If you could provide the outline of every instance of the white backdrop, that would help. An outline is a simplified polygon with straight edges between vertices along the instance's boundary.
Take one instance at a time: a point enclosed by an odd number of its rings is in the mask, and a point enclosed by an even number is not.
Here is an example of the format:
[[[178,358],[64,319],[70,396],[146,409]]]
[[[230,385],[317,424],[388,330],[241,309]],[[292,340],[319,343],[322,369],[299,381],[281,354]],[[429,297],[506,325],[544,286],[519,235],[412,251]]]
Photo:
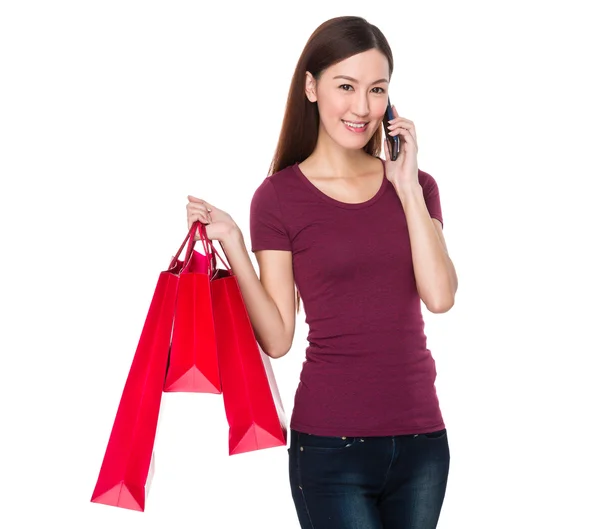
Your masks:
[[[212,2],[70,1],[39,2],[7,0],[0,7],[0,121],[1,337],[2,351],[0,485],[0,527],[25,528],[49,524],[67,528],[241,527],[298,528],[289,488],[285,447],[229,457],[227,450],[227,425],[220,396],[164,394],[156,445],[156,472],[144,514],[90,502],[112,423],[159,272],[186,236],[186,195],[200,196],[233,214],[249,244],[248,217],[250,196],[266,175],[279,130],[291,74],[308,36],[321,22],[335,15],[358,14],[379,26],[389,40],[397,62],[389,92],[401,115],[417,123],[420,168],[435,176],[440,189],[448,247],[460,277],[455,308],[443,315],[425,314],[429,347],[438,365],[438,391],[449,434],[452,458],[447,494],[438,528],[600,527],[594,504],[598,499],[598,375],[592,367],[600,348],[594,331],[599,317],[597,188],[599,132],[598,33],[591,2],[318,2]],[[273,364],[289,420],[308,332],[301,313],[292,352]]]

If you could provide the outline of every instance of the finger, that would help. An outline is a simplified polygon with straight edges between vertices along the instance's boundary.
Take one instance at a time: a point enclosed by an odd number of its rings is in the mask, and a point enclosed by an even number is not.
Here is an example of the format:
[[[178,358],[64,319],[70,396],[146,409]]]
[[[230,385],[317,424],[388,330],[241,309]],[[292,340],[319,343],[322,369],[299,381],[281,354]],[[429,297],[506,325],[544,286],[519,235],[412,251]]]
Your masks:
[[[202,227],[200,226],[199,225],[195,231],[194,240],[197,241],[201,239],[202,237]],[[211,223],[208,222],[204,222],[202,219],[198,219],[203,226],[206,226]]]
[[[212,221],[211,215],[210,214],[212,210],[208,208],[203,203],[202,205],[193,203],[189,203],[187,206],[188,214],[198,214],[204,216]]]
[[[389,131],[390,135],[395,136],[396,136],[402,132],[410,131],[409,130],[409,129],[405,127],[399,126],[391,126],[393,127],[389,127]]]
[[[414,123],[413,121],[403,117],[396,117],[389,121],[390,124],[404,123],[411,127],[414,127]]]
[[[390,135],[392,136],[396,136],[401,128],[402,127],[394,126],[389,126],[388,129]]]
[[[190,200],[189,204],[200,204],[206,206],[208,212],[212,211],[213,207],[209,203],[202,199],[199,199],[190,195],[188,195],[188,199]]]
[[[189,211],[204,212],[208,211],[207,205],[203,204],[189,202],[186,207]]]
[[[392,120],[388,120],[390,124],[396,124],[403,123],[407,124],[410,128],[414,128],[414,122],[406,118],[400,116],[397,111],[395,105],[392,105],[393,112],[395,116]]]
[[[190,227],[194,222],[198,221],[204,224],[207,224],[212,222],[212,220],[209,214],[205,213],[195,213],[188,216],[188,222]]]
[[[411,145],[415,145],[415,141],[412,135],[409,130],[404,129],[400,128],[398,132],[403,138],[407,144]]]
[[[202,202],[204,203],[207,208],[208,211],[212,211],[213,208],[214,210],[214,206],[213,206],[209,203],[207,201],[203,200]]]
[[[407,138],[407,137],[410,138],[410,139],[415,146],[416,146],[417,141],[416,140],[416,131],[413,129],[415,128],[410,128],[406,129],[403,129],[408,135],[405,134],[404,137]]]
[[[212,221],[212,217],[210,213],[204,212],[198,212],[195,216],[196,219],[199,220],[204,223],[211,223]]]
[[[416,131],[414,123],[412,121],[402,118],[398,118],[395,120],[390,121],[388,126],[391,130],[392,127],[399,127],[410,130],[416,138]]]
[[[413,124],[407,120],[403,120],[405,121],[392,122],[391,121],[389,126],[388,124],[388,128],[391,132],[391,130],[395,130],[400,128],[412,131],[415,131],[415,128]]]
[[[418,145],[416,139],[416,138],[410,130],[408,130],[403,136],[404,139],[406,143],[410,145],[414,148],[415,152],[418,152]]]

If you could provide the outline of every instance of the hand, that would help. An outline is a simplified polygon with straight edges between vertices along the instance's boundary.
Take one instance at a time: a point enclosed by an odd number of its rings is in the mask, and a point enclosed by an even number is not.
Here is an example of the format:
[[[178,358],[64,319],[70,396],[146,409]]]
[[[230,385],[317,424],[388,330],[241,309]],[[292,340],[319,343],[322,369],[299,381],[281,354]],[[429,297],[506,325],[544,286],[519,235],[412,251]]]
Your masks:
[[[396,160],[392,161],[387,141],[384,142],[384,146],[386,157],[385,165],[387,178],[396,186],[407,186],[418,184],[418,174],[417,155],[418,149],[415,125],[412,121],[399,116],[395,106],[392,105],[394,115],[394,119],[390,120],[389,131],[392,136],[401,135],[400,152]]]
[[[229,214],[221,210],[201,199],[188,195],[188,203],[186,207],[187,211],[188,229],[191,229],[192,225],[196,220],[206,225],[206,232],[208,239],[222,241],[229,237],[239,229]],[[194,240],[199,240],[199,234],[197,230]]]

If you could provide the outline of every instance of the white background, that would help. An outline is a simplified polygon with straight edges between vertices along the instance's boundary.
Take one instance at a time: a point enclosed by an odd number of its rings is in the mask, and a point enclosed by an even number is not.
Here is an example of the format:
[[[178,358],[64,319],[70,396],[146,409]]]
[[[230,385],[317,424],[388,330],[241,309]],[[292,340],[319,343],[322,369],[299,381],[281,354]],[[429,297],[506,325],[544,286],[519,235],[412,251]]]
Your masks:
[[[249,245],[248,214],[250,197],[266,175],[278,135],[291,74],[307,38],[320,23],[333,16],[359,14],[381,28],[393,48],[396,66],[389,91],[401,115],[417,123],[420,168],[435,176],[440,189],[448,247],[461,283],[453,310],[441,315],[425,314],[429,347],[438,365],[437,387],[452,446],[451,473],[439,528],[600,527],[594,504],[598,503],[598,377],[593,365],[598,359],[598,218],[598,33],[591,2],[311,2],[239,2],[74,1],[34,2],[11,0],[0,7],[0,84],[1,374],[0,527],[19,528],[49,525],[67,528],[239,527],[298,528],[289,488],[285,447],[229,457],[227,450],[227,428],[221,396],[164,394],[156,450],[156,472],[144,514],[90,502],[113,420],[157,278],[186,234],[186,194],[202,197],[233,214]],[[292,352],[273,364],[289,420],[306,342],[306,327],[301,313]]]

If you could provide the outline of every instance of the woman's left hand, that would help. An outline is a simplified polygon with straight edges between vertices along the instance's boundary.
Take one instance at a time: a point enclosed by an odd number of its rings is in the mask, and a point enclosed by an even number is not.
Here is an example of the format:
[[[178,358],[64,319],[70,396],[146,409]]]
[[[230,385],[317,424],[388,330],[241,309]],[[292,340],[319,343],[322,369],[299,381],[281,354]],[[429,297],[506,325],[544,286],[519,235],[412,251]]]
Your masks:
[[[418,172],[417,155],[418,149],[415,125],[412,121],[399,116],[395,106],[392,107],[395,118],[390,121],[389,131],[392,136],[401,135],[400,150],[397,160],[392,161],[387,140],[384,143],[386,158],[385,166],[387,179],[396,186],[407,186],[418,184]]]

